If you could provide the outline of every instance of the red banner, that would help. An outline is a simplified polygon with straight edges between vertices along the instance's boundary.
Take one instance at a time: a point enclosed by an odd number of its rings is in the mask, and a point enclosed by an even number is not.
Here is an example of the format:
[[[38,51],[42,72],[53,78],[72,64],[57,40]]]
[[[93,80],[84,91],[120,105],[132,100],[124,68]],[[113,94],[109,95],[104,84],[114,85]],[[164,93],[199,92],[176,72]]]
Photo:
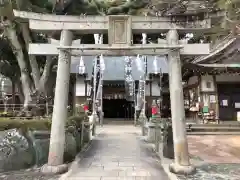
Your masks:
[[[88,106],[86,105],[84,105],[84,110],[85,112],[88,111]]]
[[[152,115],[156,115],[157,113],[157,107],[152,107]]]

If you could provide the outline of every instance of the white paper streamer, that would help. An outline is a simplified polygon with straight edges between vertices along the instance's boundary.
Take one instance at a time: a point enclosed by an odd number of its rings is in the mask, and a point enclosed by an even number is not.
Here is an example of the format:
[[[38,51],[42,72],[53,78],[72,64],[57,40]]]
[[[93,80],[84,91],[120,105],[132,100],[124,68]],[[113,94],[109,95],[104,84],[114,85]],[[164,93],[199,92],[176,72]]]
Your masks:
[[[98,42],[99,44],[103,44],[103,34],[101,34],[100,36],[99,34],[99,38]]]
[[[94,36],[95,44],[99,44],[99,34],[94,34]]]
[[[157,57],[155,56],[153,63],[154,73],[157,74],[158,72],[158,66]]]
[[[103,44],[103,34],[94,34],[94,38],[95,44]]]
[[[105,70],[105,64],[104,59],[102,53],[100,56],[100,68],[102,72]]]
[[[139,56],[141,55],[137,55],[136,60],[135,60],[138,71],[144,72],[143,65],[143,59]]]
[[[135,92],[134,87],[135,87],[134,82],[132,75],[132,61],[130,57],[126,56],[125,59],[125,89],[127,97],[127,100],[133,101],[134,99],[134,90]]]
[[[142,33],[142,44],[147,44],[147,34],[146,33]]]
[[[82,74],[86,73],[85,72],[85,68],[86,70],[85,66],[82,55],[80,58],[79,65],[79,72],[77,73]]]

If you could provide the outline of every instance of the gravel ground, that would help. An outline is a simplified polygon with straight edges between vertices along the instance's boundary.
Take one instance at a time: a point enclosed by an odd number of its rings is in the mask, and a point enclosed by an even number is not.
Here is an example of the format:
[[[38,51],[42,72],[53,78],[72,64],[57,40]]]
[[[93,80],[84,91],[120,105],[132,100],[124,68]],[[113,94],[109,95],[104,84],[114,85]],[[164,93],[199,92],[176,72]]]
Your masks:
[[[45,175],[40,172],[39,169],[29,169],[27,170],[15,171],[11,172],[3,173],[0,174],[0,180],[56,180],[60,177],[56,175]]]
[[[178,176],[179,180],[239,180],[240,178],[240,164],[210,164],[206,165],[202,165],[202,166],[197,168],[197,172],[195,175],[189,176]]]

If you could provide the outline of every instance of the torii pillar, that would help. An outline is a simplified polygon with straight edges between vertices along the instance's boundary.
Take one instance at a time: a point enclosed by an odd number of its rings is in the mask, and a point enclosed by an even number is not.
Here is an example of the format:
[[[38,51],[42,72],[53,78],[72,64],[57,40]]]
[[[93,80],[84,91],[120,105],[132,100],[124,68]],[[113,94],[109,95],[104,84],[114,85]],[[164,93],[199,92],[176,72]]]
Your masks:
[[[195,168],[190,165],[187,140],[185,124],[184,100],[183,95],[182,78],[180,54],[180,49],[173,49],[168,52],[169,70],[169,82],[170,92],[171,110],[172,126],[173,130],[174,150],[174,163],[170,164],[169,168],[170,172],[177,174],[192,174],[195,172]],[[167,37],[167,41],[168,45],[175,45],[179,44],[179,38],[177,30],[169,30]]]
[[[54,102],[51,131],[50,144],[49,150],[48,163],[42,167],[41,171],[44,173],[52,173],[56,174],[65,172],[68,168],[66,164],[65,165],[63,161],[65,146],[65,124],[67,117],[67,113],[69,86],[70,73],[71,57],[71,53],[65,50],[60,50],[59,52],[56,83]],[[62,30],[61,32],[60,45],[65,46],[71,46],[72,44],[73,35],[71,31],[67,30]]]

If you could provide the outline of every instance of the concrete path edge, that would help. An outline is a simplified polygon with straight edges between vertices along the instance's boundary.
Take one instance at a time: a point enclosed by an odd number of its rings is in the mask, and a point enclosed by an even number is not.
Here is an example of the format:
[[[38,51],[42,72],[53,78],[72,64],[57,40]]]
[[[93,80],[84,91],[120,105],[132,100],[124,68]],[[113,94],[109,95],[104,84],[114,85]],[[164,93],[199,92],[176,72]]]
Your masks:
[[[167,158],[164,158],[161,150],[162,149],[161,147],[159,151],[161,152],[156,152],[155,146],[156,145],[152,144],[152,147],[157,156],[160,158],[160,162],[165,172],[170,180],[179,180],[177,176],[177,175],[174,174],[170,172],[169,167],[169,165],[173,163],[175,161]]]
[[[94,138],[96,138],[98,136],[99,132],[98,132],[94,135],[96,136],[92,136],[91,140],[83,146],[82,150],[76,155],[76,157],[72,163],[70,164],[67,172],[61,175],[61,177],[57,180],[67,180],[70,175],[72,172],[73,167],[80,161],[81,161],[81,160],[83,153],[87,151],[91,146]]]

